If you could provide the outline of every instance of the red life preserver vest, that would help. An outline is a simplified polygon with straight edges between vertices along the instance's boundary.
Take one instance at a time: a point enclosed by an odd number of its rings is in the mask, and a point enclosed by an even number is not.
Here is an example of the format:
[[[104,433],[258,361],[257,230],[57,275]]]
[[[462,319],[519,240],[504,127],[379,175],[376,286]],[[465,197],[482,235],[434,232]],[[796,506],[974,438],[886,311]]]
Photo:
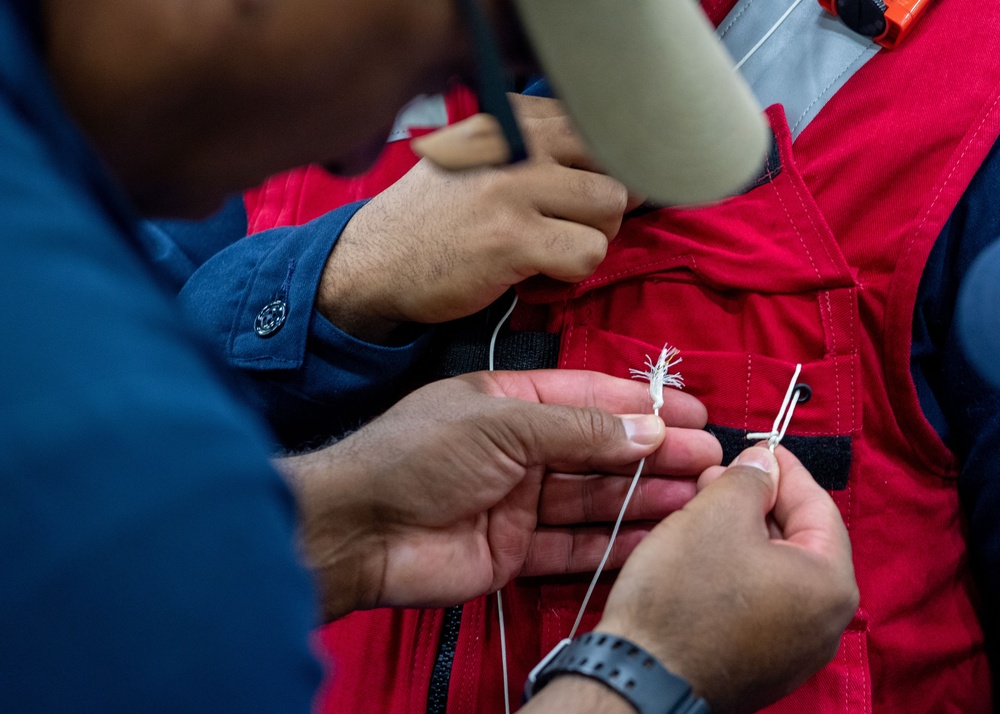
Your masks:
[[[938,0],[901,48],[875,56],[847,82],[792,145],[781,107],[768,109],[780,157],[780,170],[746,194],[707,208],[658,210],[626,221],[597,273],[579,285],[536,283],[522,287],[513,325],[561,333],[560,367],[595,369],[624,377],[668,341],[682,350],[686,388],[705,402],[712,423],[730,434],[769,430],[797,362],[813,398],[797,407],[788,433],[808,444],[821,467],[843,465],[845,480],[828,484],[851,534],[862,603],[833,663],[768,712],[989,712],[992,700],[981,630],[975,614],[956,485],[957,461],[923,416],[910,375],[911,330],[916,291],[931,247],[988,150],[1000,134],[1000,6]],[[333,670],[321,705],[327,711],[442,712],[445,693],[448,712],[503,711],[496,600],[484,597],[464,605],[446,681],[430,681],[441,670],[439,642],[457,626],[442,610],[354,612],[319,633]],[[348,201],[376,193],[403,174],[415,159],[402,141],[392,145],[374,171],[361,180],[336,179],[313,167],[278,177],[246,197],[251,231],[302,222]],[[569,631],[590,577],[520,580],[504,589],[512,695],[515,701],[530,669]],[[605,578],[584,618],[583,631],[597,622],[611,578]],[[473,111],[468,92],[449,97],[450,121]],[[716,22],[732,7],[732,0],[708,1],[705,5]],[[848,442],[849,463],[837,453]]]

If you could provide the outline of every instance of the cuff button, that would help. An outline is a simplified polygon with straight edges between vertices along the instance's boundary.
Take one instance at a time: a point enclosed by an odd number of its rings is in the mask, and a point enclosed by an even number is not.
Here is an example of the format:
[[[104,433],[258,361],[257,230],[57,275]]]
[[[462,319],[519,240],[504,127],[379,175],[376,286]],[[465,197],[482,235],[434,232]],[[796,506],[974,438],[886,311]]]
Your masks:
[[[256,317],[254,325],[254,329],[257,335],[262,338],[266,338],[270,337],[280,330],[286,321],[288,310],[288,305],[286,300],[282,299],[278,299],[265,306]]]

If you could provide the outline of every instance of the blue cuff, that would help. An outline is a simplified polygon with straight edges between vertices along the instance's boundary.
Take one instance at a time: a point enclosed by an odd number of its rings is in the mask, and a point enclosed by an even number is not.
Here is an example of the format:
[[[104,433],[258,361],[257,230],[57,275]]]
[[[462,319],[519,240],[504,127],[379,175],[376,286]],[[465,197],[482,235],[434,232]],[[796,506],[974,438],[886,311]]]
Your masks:
[[[410,344],[394,347],[370,344],[357,339],[340,330],[319,313],[314,311],[308,347],[302,366],[295,370],[272,371],[252,370],[244,372],[248,387],[246,394],[257,410],[266,415],[283,448],[296,449],[312,447],[356,429],[398,400],[405,386],[405,377],[416,368],[431,338],[430,328]]]
[[[240,239],[205,262],[192,276],[178,295],[186,314],[232,366],[253,370],[296,369],[303,365],[311,323],[314,318],[314,299],[327,257],[347,224],[365,202],[357,202],[340,208],[302,226],[274,229]]]
[[[413,366],[414,361],[422,352],[422,347],[428,342],[432,328],[428,326],[420,331],[411,342],[403,345],[389,346],[365,342],[341,330],[319,312],[315,311],[312,325],[310,350],[314,356],[350,374],[375,376],[376,381],[384,381],[396,376]]]

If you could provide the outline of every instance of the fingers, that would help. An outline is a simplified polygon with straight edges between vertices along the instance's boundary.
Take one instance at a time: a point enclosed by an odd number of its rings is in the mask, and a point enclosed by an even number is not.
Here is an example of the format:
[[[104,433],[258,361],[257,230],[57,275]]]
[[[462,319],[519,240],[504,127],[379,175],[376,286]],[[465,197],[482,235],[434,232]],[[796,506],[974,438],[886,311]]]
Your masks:
[[[568,168],[554,164],[540,164],[529,168],[520,178],[528,182],[526,187],[541,214],[562,219],[599,229],[609,240],[617,234],[628,202],[627,190],[619,181],[604,175],[588,171]]]
[[[589,149],[574,128],[568,116],[564,115],[530,119],[522,124],[531,155],[537,159],[548,159],[564,166],[594,171],[602,171],[590,154]]]
[[[633,476],[586,477],[574,475],[553,474],[543,483],[539,504],[539,524],[556,526],[586,523],[613,523],[617,518],[631,483]],[[685,505],[696,493],[694,480],[642,476],[639,480],[625,515],[626,521],[659,521]]]
[[[702,471],[698,479],[698,490],[700,491],[726,472],[727,467],[714,463]],[[767,448],[767,441],[761,441],[754,445],[763,448]],[[729,465],[735,465],[735,460]]]
[[[679,477],[691,480],[694,487],[694,477],[721,461],[722,449],[717,439],[711,434],[703,430],[672,427],[667,427],[662,442],[655,452],[647,456],[642,472],[643,476],[656,476]],[[634,475],[638,463],[625,463],[620,465],[610,464],[601,475]],[[579,476],[599,475],[567,469],[567,473]]]
[[[510,94],[510,98],[532,155],[537,160],[550,160],[565,166],[601,173],[606,172],[591,156],[589,148],[576,131],[563,106],[558,100],[524,95]],[[646,197],[629,194],[626,212],[633,210],[645,202]]]
[[[596,408],[581,408],[550,405],[527,405],[512,403],[507,407],[518,412],[504,415],[494,422],[504,430],[497,432],[498,445],[508,453],[521,454],[517,457],[525,466],[542,465],[558,470],[577,472],[590,470],[601,471],[638,461],[654,451],[661,443],[665,435],[665,427],[660,419],[650,414],[615,416]]]
[[[728,532],[742,538],[756,537],[765,540],[769,533],[764,519],[774,506],[778,488],[779,470],[777,459],[768,449],[761,447],[751,447],[740,454],[730,467],[719,473],[713,468],[714,479],[705,485],[700,485],[699,495],[684,509],[702,515],[709,514],[717,522],[728,523]]]
[[[540,370],[524,372],[481,373],[466,376],[464,380],[472,389],[501,397],[516,397],[495,403],[496,408],[503,411],[482,425],[490,424],[489,435],[502,450],[523,465],[544,465],[554,470],[574,473],[621,471],[623,465],[634,463],[654,452],[667,436],[663,420],[649,413],[649,392],[636,382],[583,371]],[[675,465],[670,452],[665,451],[653,459],[654,473],[662,473],[690,461],[700,466],[706,465],[706,458],[716,460],[721,453],[712,436],[670,432],[678,459]],[[665,396],[663,413],[672,422],[686,422],[700,427],[704,422],[704,407],[694,398],[679,392]],[[615,416],[609,413],[608,407],[639,407],[638,413]]]
[[[850,541],[839,511],[828,493],[818,485],[813,477],[790,451],[780,446],[775,451],[781,470],[781,480],[774,509],[774,518],[786,541],[816,554],[828,557],[838,562],[850,561]]]
[[[770,537],[775,540],[781,540],[815,554],[825,557],[842,565],[850,560],[850,540],[839,511],[827,492],[822,488],[794,454],[779,445],[775,452],[776,462],[781,472],[772,513],[767,520]],[[730,471],[720,466],[712,466],[702,473],[698,481],[698,490],[702,491]],[[762,452],[767,450],[760,446],[747,451]]]
[[[499,122],[491,115],[480,113],[459,122],[442,128],[428,135],[414,139],[410,144],[414,152],[443,170],[456,171],[490,165],[501,165],[509,161],[510,149],[505,140]]]
[[[691,477],[702,472],[713,465],[719,464],[722,458],[722,448],[717,438],[711,434],[701,429],[690,429],[668,426],[662,443],[655,453],[648,458],[643,473],[649,475],[676,476]]]
[[[481,373],[464,376],[466,380],[479,382],[479,388],[498,396],[505,396],[544,403],[583,407],[594,407],[615,414],[640,414],[650,412],[652,405],[647,385],[636,380],[624,379],[597,372],[577,370],[533,370],[529,371]],[[707,424],[707,410],[697,398],[678,390],[666,389],[664,393],[664,404],[660,411],[664,423],[669,426],[701,429]]]
[[[540,274],[564,282],[575,283],[583,281],[594,273],[606,255],[609,238],[602,231],[590,226],[559,219],[542,218],[543,228],[532,233],[531,240],[522,246],[522,252],[517,256],[518,262],[513,267],[521,275],[528,277]]]
[[[528,276],[540,273],[565,282],[578,282],[592,275],[606,255],[609,241],[618,233],[627,203],[627,194],[623,185],[614,179],[599,174],[568,168],[554,164],[533,164],[506,177],[517,185],[510,190],[519,192],[534,216],[533,223],[517,244],[518,251],[514,256],[514,266],[521,275]]]
[[[573,126],[561,102],[551,98],[514,94],[508,94],[509,98],[517,116],[519,123],[532,156],[538,159],[548,158],[565,166],[574,166],[597,171],[597,166],[591,157],[585,144]]]
[[[568,529],[540,529],[536,531],[520,574],[524,576],[544,576],[591,572],[595,571],[601,560],[610,539],[610,527],[589,529],[582,528]],[[620,530],[605,566],[605,571],[621,568],[628,556],[649,532],[653,524],[623,524]]]

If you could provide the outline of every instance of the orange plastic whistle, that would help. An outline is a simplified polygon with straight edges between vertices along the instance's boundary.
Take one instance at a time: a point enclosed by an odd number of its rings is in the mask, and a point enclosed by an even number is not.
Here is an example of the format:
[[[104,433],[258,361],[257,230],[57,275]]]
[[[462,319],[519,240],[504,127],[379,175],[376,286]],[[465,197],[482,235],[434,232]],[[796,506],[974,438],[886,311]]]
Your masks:
[[[819,4],[827,11],[841,19],[848,27],[862,35],[869,37],[884,47],[891,49],[899,45],[912,29],[916,22],[930,4],[930,0],[819,0]]]

